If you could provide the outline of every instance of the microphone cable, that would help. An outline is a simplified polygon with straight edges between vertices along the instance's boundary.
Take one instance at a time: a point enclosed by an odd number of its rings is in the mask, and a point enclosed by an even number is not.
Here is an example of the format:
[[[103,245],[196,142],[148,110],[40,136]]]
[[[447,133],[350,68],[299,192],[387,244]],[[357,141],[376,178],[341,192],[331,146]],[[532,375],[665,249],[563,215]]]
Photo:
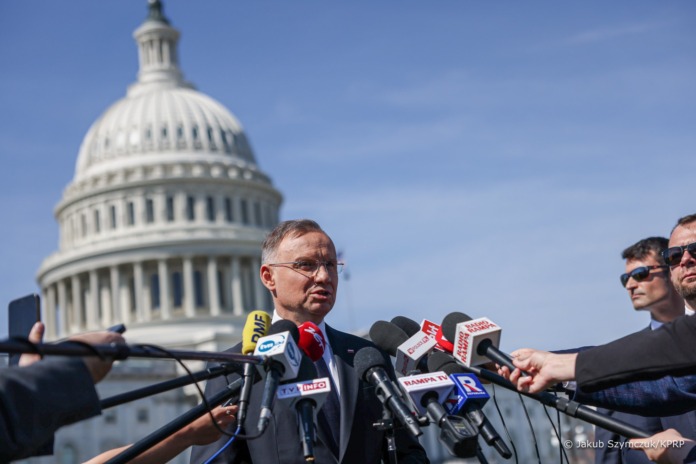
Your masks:
[[[211,462],[231,444],[239,434],[241,427],[242,426],[238,425],[234,433],[228,441],[217,451],[209,458],[204,463],[204,464],[208,464]]]
[[[569,459],[562,444],[561,437],[562,432],[560,412],[559,410],[556,410],[558,429],[555,427],[553,420],[550,416],[546,405],[543,406],[547,417],[558,440],[560,452],[559,453],[559,459],[561,464],[563,463],[563,459],[565,456],[565,461],[569,463]],[[558,392],[553,392],[554,396],[558,396]]]
[[[524,411],[532,436],[532,442],[534,446],[537,457],[538,464],[541,464],[541,460],[540,455],[536,434],[533,427],[532,422],[527,409],[523,396],[519,393],[517,393]]]
[[[138,344],[137,347],[153,349],[161,352],[173,358],[186,372],[193,382],[192,383],[198,392],[202,402],[205,406],[207,413],[216,429],[222,434],[233,438],[236,436],[236,432],[231,434],[220,427],[217,423],[212,413],[212,408],[208,402],[202,390],[195,379],[192,372],[190,370],[181,359],[166,349],[160,346],[149,344]]]
[[[493,402],[495,407],[497,411],[506,435],[513,449],[513,453],[515,457],[515,463],[519,464],[518,458],[518,454],[513,440],[511,436],[497,401],[496,388],[495,384],[491,384],[493,395]]]

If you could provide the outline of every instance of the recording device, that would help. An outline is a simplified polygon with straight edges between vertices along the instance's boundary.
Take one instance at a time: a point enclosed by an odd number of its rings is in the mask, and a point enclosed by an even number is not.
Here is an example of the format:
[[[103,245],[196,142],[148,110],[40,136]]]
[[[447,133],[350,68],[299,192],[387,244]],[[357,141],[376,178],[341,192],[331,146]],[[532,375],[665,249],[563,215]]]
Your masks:
[[[40,297],[36,294],[31,294],[11,301],[8,306],[8,333],[9,337],[15,337],[25,339],[27,338],[33,326],[36,322],[41,320],[40,305]],[[9,365],[17,365],[21,354],[9,354]]]
[[[512,453],[487,418],[481,409],[490,397],[485,389],[476,376],[470,373],[458,373],[449,375],[454,384],[454,388],[449,398],[445,408],[450,414],[458,414],[467,418],[472,424],[476,426],[487,445],[494,447],[503,458],[508,459],[512,456]]]
[[[381,321],[377,321],[370,327],[370,337],[376,345],[391,355],[396,358],[396,363],[395,372],[400,376],[415,374],[422,372],[427,372],[427,361],[426,356],[434,349],[436,342],[434,338],[418,330],[414,335],[410,336],[399,327],[391,322]]]
[[[266,312],[257,310],[248,314],[242,333],[242,354],[252,354],[255,350],[258,340],[268,334],[271,323],[271,318]],[[255,372],[255,367],[250,363],[245,363],[243,376],[244,382],[240,396],[237,417],[237,422],[240,427],[244,425],[247,413],[251,391],[254,382]]]
[[[314,461],[314,454],[313,447],[316,440],[316,433],[315,424],[317,411],[324,403],[331,390],[331,381],[325,377],[316,379],[317,372],[309,357],[303,356],[298,375],[296,380],[279,386],[277,393],[278,400],[289,403],[288,407],[296,409],[299,430],[305,461]]]
[[[488,363],[489,359],[514,371],[515,367],[510,357],[498,349],[502,329],[487,318],[472,319],[464,313],[451,313],[443,320],[442,329],[445,336],[449,339],[454,340],[453,356],[467,366],[476,366]]]
[[[326,341],[321,330],[317,325],[310,321],[306,321],[298,327],[299,335],[298,345],[303,352],[314,362],[318,361],[323,356],[326,346]]]
[[[354,358],[354,365],[357,375],[368,383],[374,386],[376,395],[380,400],[388,409],[410,433],[416,437],[422,435],[422,432],[415,417],[404,403],[394,385],[388,376],[385,370],[385,360],[381,353],[375,348],[371,347],[364,347],[357,352]]]
[[[268,361],[261,373],[265,378],[265,382],[261,405],[261,411],[258,423],[259,434],[264,432],[269,422],[278,385],[280,381],[293,379],[297,376],[302,356],[296,342],[299,338],[298,330],[294,323],[286,320],[281,320],[272,325],[267,336],[259,338],[253,355],[266,356]]]
[[[450,395],[454,387],[454,383],[445,372],[433,372],[429,373],[398,378],[398,382],[411,401],[412,404],[420,414],[427,415],[428,419],[440,428],[440,439],[452,454],[462,458],[475,456],[477,449],[477,440],[478,430],[469,422],[468,418],[461,417],[449,414],[442,405]]]

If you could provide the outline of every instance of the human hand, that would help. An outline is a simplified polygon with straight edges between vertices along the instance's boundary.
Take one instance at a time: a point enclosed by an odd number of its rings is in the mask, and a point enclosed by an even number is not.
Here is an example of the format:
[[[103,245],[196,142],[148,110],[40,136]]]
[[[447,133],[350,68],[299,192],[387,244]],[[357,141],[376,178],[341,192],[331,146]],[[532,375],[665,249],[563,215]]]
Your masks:
[[[45,331],[45,326],[42,322],[38,321],[32,326],[27,338],[31,343],[37,344],[42,342]],[[41,355],[33,353],[23,353],[20,357],[18,363],[19,367],[25,367],[30,365],[36,362],[41,360]]]
[[[121,334],[115,332],[102,331],[79,334],[71,337],[68,340],[86,343],[91,345],[106,344],[125,344],[125,340]],[[107,358],[103,360],[96,356],[86,356],[82,358],[93,379],[94,383],[97,383],[103,379],[110,370],[113,363],[113,359]]]
[[[517,367],[512,372],[506,367],[499,367],[498,373],[517,386],[517,390],[532,393],[538,393],[559,382],[574,379],[575,375],[575,360],[578,354],[555,354],[544,351],[525,348],[514,351],[511,355],[513,359],[513,364]],[[525,372],[529,375],[523,376],[521,371]]]
[[[211,419],[210,414],[205,414],[181,429],[178,433],[182,439],[187,442],[187,446],[196,445],[206,445],[211,443],[218,439],[222,434],[218,428],[225,430],[236,421],[236,416],[238,409],[238,405],[231,405],[229,406],[218,406],[211,411],[213,417],[218,427],[215,427]]]
[[[674,429],[667,429],[648,438],[635,438],[628,441],[634,449],[642,449],[650,460],[662,464],[682,463],[692,449],[696,446],[696,442],[689,439],[685,439],[679,432]]]

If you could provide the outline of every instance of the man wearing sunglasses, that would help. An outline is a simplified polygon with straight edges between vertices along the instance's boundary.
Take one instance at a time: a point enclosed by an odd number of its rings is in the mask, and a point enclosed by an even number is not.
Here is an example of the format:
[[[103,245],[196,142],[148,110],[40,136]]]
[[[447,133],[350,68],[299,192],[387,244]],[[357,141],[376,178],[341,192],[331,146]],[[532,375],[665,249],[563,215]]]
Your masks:
[[[665,263],[661,253],[668,248],[668,239],[663,237],[650,237],[637,242],[622,252],[622,258],[626,260],[625,267],[626,272],[620,276],[621,284],[625,287],[635,311],[650,311],[650,325],[642,331],[654,330],[684,314],[684,301],[673,286],[670,277],[669,267]],[[654,433],[673,428],[692,439],[696,433],[691,423],[696,424],[696,413],[691,413],[660,418],[656,417],[646,417],[605,409],[599,411],[617,419],[632,424],[639,429]],[[634,464],[651,462],[641,450],[624,447],[612,447],[606,446],[596,450],[595,463],[607,464],[611,463]],[[626,441],[622,436],[598,427],[595,433],[595,440],[606,444]]]

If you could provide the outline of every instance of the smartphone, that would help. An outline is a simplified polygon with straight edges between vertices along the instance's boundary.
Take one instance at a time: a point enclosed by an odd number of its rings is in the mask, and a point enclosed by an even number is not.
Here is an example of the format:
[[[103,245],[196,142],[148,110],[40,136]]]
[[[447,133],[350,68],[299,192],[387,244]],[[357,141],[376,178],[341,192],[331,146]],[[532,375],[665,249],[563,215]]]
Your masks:
[[[26,338],[29,334],[31,329],[36,322],[41,320],[40,307],[40,297],[36,294],[32,294],[11,301],[8,306],[8,332],[10,337],[21,337]],[[9,365],[18,365],[20,354],[11,354],[9,360]]]

